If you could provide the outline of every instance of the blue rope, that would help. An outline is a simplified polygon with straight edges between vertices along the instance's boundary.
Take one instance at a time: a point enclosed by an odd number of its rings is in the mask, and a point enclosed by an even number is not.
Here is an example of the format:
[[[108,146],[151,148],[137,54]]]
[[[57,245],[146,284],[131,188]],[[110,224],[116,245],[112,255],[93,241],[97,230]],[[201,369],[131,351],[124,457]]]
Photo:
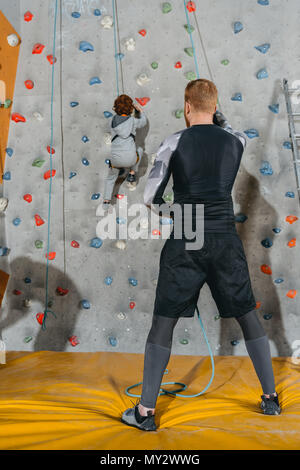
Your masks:
[[[116,77],[117,96],[119,96],[120,95],[119,90],[119,83],[118,64],[118,54],[117,49],[116,30],[116,21],[115,4],[115,0],[112,0],[113,16],[114,34],[114,45],[115,55],[114,53],[115,59]]]
[[[52,55],[53,57],[52,72],[51,95],[51,130],[50,153],[50,170],[49,193],[48,216],[48,223],[47,246],[47,252],[46,275],[46,294],[44,316],[42,325],[42,329],[46,330],[46,323],[47,313],[52,313],[56,317],[55,313],[48,309],[48,304],[49,284],[48,280],[49,276],[49,259],[50,233],[51,211],[52,182],[52,159],[53,137],[54,130],[53,117],[54,91],[54,70],[55,62],[56,40],[57,14],[58,12],[58,0],[55,0],[54,22],[53,49]]]
[[[196,53],[194,44],[192,36],[191,27],[189,19],[188,11],[186,5],[186,0],[183,0],[186,17],[188,26],[188,31],[190,38],[193,50],[193,53],[195,65],[197,76],[198,80],[200,77],[199,72],[198,65],[196,57]]]

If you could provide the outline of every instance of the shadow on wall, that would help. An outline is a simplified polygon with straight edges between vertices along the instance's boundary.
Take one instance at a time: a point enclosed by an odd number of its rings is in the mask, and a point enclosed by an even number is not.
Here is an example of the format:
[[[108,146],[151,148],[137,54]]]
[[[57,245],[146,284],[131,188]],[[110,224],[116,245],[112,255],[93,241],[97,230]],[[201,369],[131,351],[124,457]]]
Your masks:
[[[34,342],[32,350],[37,351],[43,350],[60,351],[64,351],[69,343],[68,339],[74,334],[77,318],[80,313],[80,301],[82,299],[74,282],[61,271],[52,265],[49,265],[49,300],[53,300],[53,305],[50,309],[55,313],[56,318],[50,313],[48,313],[45,330],[38,324],[40,329],[36,335],[36,315],[38,311],[33,310],[38,302],[40,308],[39,312],[43,312],[45,303],[45,287],[46,267],[45,263],[33,262],[30,258],[24,257],[17,257],[10,265],[11,277],[6,295],[6,309],[8,313],[4,319],[0,318],[0,338],[4,329],[12,326],[27,317],[27,323],[22,326],[22,331],[16,329],[21,344],[26,336],[32,336]],[[68,294],[65,296],[56,295],[56,287],[61,287],[69,290]],[[30,298],[33,303],[33,307],[27,309],[24,305],[24,298]],[[20,290],[23,295],[13,295],[14,288]],[[32,283],[28,284],[24,283],[25,277],[32,278]]]
[[[242,173],[237,179],[235,184],[236,202],[240,204],[240,212],[248,216],[248,220],[244,223],[237,223],[237,230],[244,246],[246,255],[248,262],[251,280],[251,265],[254,259],[255,270],[260,268],[261,264],[266,264],[271,265],[270,254],[270,249],[264,248],[265,252],[263,259],[263,263],[260,258],[262,246],[260,238],[261,232],[255,229],[261,221],[268,215],[268,232],[273,233],[273,239],[276,235],[272,232],[272,228],[277,227],[277,212],[264,198],[260,193],[258,180],[247,172],[244,167],[241,167]],[[288,357],[292,356],[292,350],[286,337],[278,295],[275,285],[271,276],[261,274],[259,283],[255,285],[252,280],[252,285],[256,299],[261,302],[261,307],[258,311],[258,315],[269,338],[275,345],[279,356],[284,357]],[[241,339],[242,335],[241,330],[234,319],[225,319],[221,321],[219,345],[221,345],[219,352],[220,355],[234,355],[233,348],[228,338],[234,339]],[[263,314],[271,313],[273,317],[269,320],[264,320]],[[250,259],[250,254],[255,256]]]

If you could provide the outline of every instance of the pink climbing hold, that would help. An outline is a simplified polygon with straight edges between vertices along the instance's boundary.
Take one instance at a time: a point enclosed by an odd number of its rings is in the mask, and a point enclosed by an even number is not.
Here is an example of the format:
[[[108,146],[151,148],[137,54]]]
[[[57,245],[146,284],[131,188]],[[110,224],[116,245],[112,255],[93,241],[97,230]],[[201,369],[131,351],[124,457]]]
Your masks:
[[[189,1],[186,5],[187,8],[189,12],[193,12],[196,11],[196,6],[194,2],[193,1]]]
[[[50,153],[51,151],[51,154],[55,154],[55,150],[52,146],[52,148],[49,146],[47,146],[47,150],[50,155]]]
[[[36,314],[36,318],[38,322],[38,323],[42,325],[43,323],[44,315],[45,314],[40,312]]]
[[[54,63],[56,63],[57,60],[55,56],[54,58],[53,55],[49,55],[48,54],[47,59],[52,66]]]
[[[25,194],[23,197],[23,199],[29,203],[33,202],[32,201],[32,197],[31,194]]]
[[[47,180],[50,178],[50,170],[49,170],[45,172],[44,175],[44,179]],[[52,171],[52,178],[55,176],[56,172],[56,171],[54,168]]]
[[[30,22],[32,20],[34,15],[29,11],[27,11],[24,15],[24,19],[26,22]]]
[[[178,60],[175,64],[175,68],[179,69],[182,68],[182,63],[179,61]]]
[[[68,289],[65,289],[61,287],[57,287],[56,292],[58,295],[63,296],[67,295],[69,291]]]
[[[45,258],[50,260],[54,260],[56,256],[56,252],[49,252],[49,254],[47,254],[46,253]]]
[[[33,217],[35,217],[35,221],[37,226],[40,226],[44,224],[46,222],[37,214]]]
[[[42,44],[38,43],[34,45],[32,52],[32,54],[40,54],[44,51],[42,50],[46,47]]]
[[[77,241],[73,240],[71,243],[71,246],[74,248],[79,248],[80,245],[79,244]]]
[[[142,106],[145,106],[150,100],[150,98],[148,97],[144,97],[140,98],[135,98],[138,103]]]
[[[13,113],[12,116],[12,120],[17,123],[20,122],[26,122],[26,118],[20,114],[18,113]]]
[[[143,36],[144,38],[146,34],[147,33],[145,29],[141,29],[139,32],[139,34]]]
[[[77,336],[74,335],[69,338],[68,339],[71,345],[74,347],[78,344],[79,344],[79,340],[78,340]]]
[[[34,82],[31,80],[26,80],[24,83],[26,88],[29,89],[33,89],[34,87]]]

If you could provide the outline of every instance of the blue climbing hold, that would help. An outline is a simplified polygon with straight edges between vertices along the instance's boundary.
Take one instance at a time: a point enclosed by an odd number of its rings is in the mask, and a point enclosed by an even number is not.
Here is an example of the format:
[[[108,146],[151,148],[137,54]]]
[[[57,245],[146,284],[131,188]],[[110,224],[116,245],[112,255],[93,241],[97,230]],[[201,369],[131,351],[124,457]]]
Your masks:
[[[98,200],[100,197],[100,193],[94,193],[91,197],[92,200]]]
[[[295,198],[295,193],[291,191],[287,191],[289,192],[286,192],[285,196],[291,198]]]
[[[128,280],[130,285],[135,286],[137,286],[138,282],[137,279],[133,278],[129,278]]]
[[[90,246],[94,248],[100,248],[102,246],[103,242],[100,238],[96,237],[92,239],[90,243]]]
[[[8,248],[6,247],[1,247],[0,245],[0,256],[6,256],[8,253]]]
[[[6,148],[6,152],[9,157],[11,157],[13,154],[13,149],[11,148]]]
[[[269,105],[268,107],[270,111],[271,111],[275,114],[278,114],[279,112],[279,104],[272,104],[274,105]]]
[[[243,29],[243,24],[239,21],[238,21],[234,23],[234,33],[236,34],[242,31]]]
[[[120,61],[126,56],[122,53],[117,53],[116,55],[115,53],[115,58],[119,59]]]
[[[282,278],[278,278],[273,281],[277,284],[281,284],[280,283],[284,282],[284,279]]]
[[[241,103],[242,99],[242,95],[241,93],[237,93],[233,96],[232,96],[231,100],[234,101],[240,101]]]
[[[112,113],[108,111],[104,111],[104,113],[103,113],[106,118],[110,118],[112,115]]]
[[[256,49],[263,54],[266,54],[270,48],[270,44],[269,43],[265,43],[263,44],[262,44],[258,46],[254,46],[255,48]]]
[[[13,220],[13,225],[18,226],[20,225],[21,221],[22,220],[18,217],[14,219]]]
[[[275,228],[273,228],[272,231],[277,234],[281,232],[281,229],[277,227]]]
[[[3,179],[9,181],[7,180],[11,180],[11,173],[12,172],[8,171],[4,173],[3,178]]]
[[[259,133],[257,129],[252,128],[250,129],[244,131],[244,132],[247,136],[248,138],[252,139],[258,137],[259,137]]]
[[[81,307],[85,309],[90,309],[91,306],[89,301],[85,299],[81,300]]]
[[[113,278],[109,276],[107,276],[104,280],[105,284],[108,286],[110,286],[112,284],[113,280]]]
[[[241,213],[242,214],[239,214],[235,215],[235,222],[239,223],[243,223],[249,218],[246,215]]]
[[[82,159],[82,164],[86,166],[90,165],[89,164],[89,162],[85,157],[83,158]]]
[[[78,12],[72,12],[71,16],[74,18],[80,18],[81,16],[82,15]]]
[[[266,314],[262,316],[264,317],[263,318],[266,320],[270,320],[272,318],[272,314]]]
[[[257,79],[261,80],[262,79],[268,78],[268,73],[266,69],[264,68],[258,71],[256,75]]]
[[[262,167],[260,169],[260,173],[264,175],[271,175],[273,174],[273,170],[270,163],[267,161],[263,161],[262,163]]]
[[[268,6],[269,4],[269,0],[257,0],[257,3],[263,6]]]
[[[94,51],[94,48],[92,44],[86,41],[81,41],[79,47],[80,50],[84,52],[90,51]]]
[[[286,140],[283,144],[283,148],[288,149],[292,149],[292,145],[291,142],[287,141]]]
[[[99,9],[95,9],[94,11],[94,15],[97,16],[101,16],[101,11]]]
[[[232,346],[235,346],[239,344],[239,341],[237,340],[232,340],[231,343]]]
[[[79,102],[72,101],[71,103],[70,101],[70,106],[73,107],[77,107],[79,104]]]
[[[264,246],[266,248],[270,248],[273,244],[272,240],[269,238],[267,238],[261,241],[262,246]]]
[[[30,284],[31,282],[31,278],[27,277],[26,278],[25,276],[24,281],[26,284]]]
[[[69,180],[70,179],[76,176],[77,174],[78,173],[74,172],[71,171],[69,176]]]
[[[117,346],[117,339],[114,337],[109,337],[109,341],[112,347],[113,345],[113,347]]]
[[[97,84],[101,84],[102,82],[99,77],[94,77],[90,79],[89,84],[92,85]]]
[[[87,136],[83,136],[82,139],[83,142],[86,143],[90,140],[89,139]]]
[[[126,219],[122,217],[117,217],[116,220],[117,224],[124,224],[126,223]]]

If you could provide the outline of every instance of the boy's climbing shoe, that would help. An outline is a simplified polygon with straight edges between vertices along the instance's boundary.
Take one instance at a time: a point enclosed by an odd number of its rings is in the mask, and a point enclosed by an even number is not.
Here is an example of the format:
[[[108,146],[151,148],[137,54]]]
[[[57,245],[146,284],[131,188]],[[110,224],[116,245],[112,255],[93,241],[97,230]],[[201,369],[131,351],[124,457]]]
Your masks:
[[[136,180],[136,175],[134,174],[129,173],[127,177],[127,181],[130,183],[134,183]]]
[[[125,173],[125,169],[124,168],[120,168],[118,176],[120,177],[121,176]]]
[[[134,406],[136,407],[127,409],[122,415],[121,421],[126,424],[130,426],[132,426],[145,431],[154,431],[157,429],[155,424],[154,417],[155,416],[150,410],[147,412],[148,416],[141,416],[138,409],[138,405]]]
[[[260,406],[264,413],[264,414],[269,415],[278,415],[281,413],[281,409],[279,403],[277,394],[276,396],[269,395],[271,396],[269,398],[264,395],[261,396],[262,400],[262,401]]]

